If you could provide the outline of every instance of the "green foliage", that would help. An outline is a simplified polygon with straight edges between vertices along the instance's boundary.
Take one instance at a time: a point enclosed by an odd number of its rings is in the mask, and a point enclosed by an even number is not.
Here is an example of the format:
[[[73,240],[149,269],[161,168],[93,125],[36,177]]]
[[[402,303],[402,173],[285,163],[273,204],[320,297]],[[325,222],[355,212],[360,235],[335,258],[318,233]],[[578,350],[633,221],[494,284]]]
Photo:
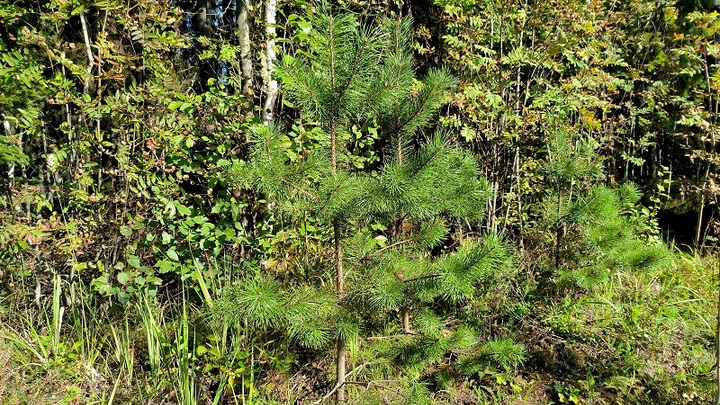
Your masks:
[[[370,116],[380,111],[394,99],[403,96],[397,92],[408,88],[412,77],[412,60],[408,58],[406,44],[410,26],[409,21],[394,23],[388,21],[376,26],[362,26],[352,14],[335,14],[328,12],[318,14],[309,21],[314,25],[308,40],[308,55],[284,56],[282,68],[278,70],[278,75],[282,81],[288,100],[311,120],[317,122],[327,130],[333,125],[346,122],[353,118]]]
[[[470,374],[481,374],[489,367],[502,371],[508,372],[516,370],[527,360],[527,352],[525,347],[521,344],[508,337],[498,337],[474,348],[462,356],[458,361],[458,367],[464,372]]]
[[[658,223],[671,212],[699,214],[692,226],[704,250],[717,240],[717,186],[718,14],[704,4],[688,2],[508,2],[438,0],[433,8],[409,2],[340,1],[335,8],[303,2],[279,2],[277,24],[267,25],[261,3],[248,4],[248,30],[238,24],[243,2],[67,1],[5,2],[0,5],[0,126],[0,185],[0,363],[10,366],[0,377],[0,398],[9,403],[312,403],[332,391],[332,346],[342,340],[347,352],[348,398],[357,403],[706,403],[711,399],[717,257],[690,257],[663,243]],[[273,62],[283,101],[270,126],[256,119],[268,90],[257,69],[270,66],[264,40],[273,38],[282,59]],[[249,33],[250,50],[243,49],[242,34]]]
[[[634,185],[626,184],[614,190],[602,185],[593,185],[603,174],[593,154],[594,147],[591,141],[562,132],[550,134],[547,158],[543,169],[549,193],[544,201],[535,232],[546,241],[554,240],[554,256],[548,266],[554,266],[560,283],[585,289],[607,282],[616,270],[646,270],[653,267],[666,265],[671,252],[657,240],[648,240],[634,224],[635,219],[630,214],[641,212],[640,193]]]
[[[304,287],[292,292],[283,292],[278,282],[264,275],[242,280],[241,285],[227,289],[213,307],[213,312],[217,323],[229,325],[243,325],[252,329],[277,331],[286,333],[288,338],[306,347],[319,348],[327,345],[330,341],[331,319],[337,318],[339,309],[330,294]],[[355,335],[352,330],[342,329],[345,335]],[[348,327],[341,324],[339,328]]]
[[[709,382],[702,372],[713,360],[712,350],[696,348],[683,354],[669,356],[663,349],[683,338],[694,341],[704,335],[707,339],[714,332],[703,315],[704,311],[710,311],[711,301],[695,300],[705,287],[687,288],[685,283],[694,283],[701,265],[696,259],[679,257],[673,266],[655,267],[643,272],[628,270],[619,271],[610,282],[577,299],[567,298],[549,310],[544,321],[552,330],[577,346],[568,356],[578,370],[592,375],[596,385],[607,387],[633,403],[671,402],[680,400],[685,386],[694,385],[696,390],[702,390]],[[591,394],[590,388],[579,384],[572,390],[579,399]],[[680,373],[667,372],[668,367],[683,367]],[[653,381],[665,380],[665,387],[655,386]],[[591,378],[583,377],[586,385]],[[586,351],[584,355],[577,355],[578,351]]]
[[[510,265],[508,248],[498,236],[470,239],[449,235],[449,224],[482,220],[482,207],[490,195],[488,183],[481,179],[475,159],[439,133],[418,144],[413,140],[417,130],[426,126],[454,80],[443,71],[433,71],[416,87],[407,53],[409,23],[385,21],[375,27],[364,26],[351,15],[315,15],[307,52],[285,57],[285,63],[279,72],[288,99],[310,122],[316,122],[328,136],[317,145],[291,154],[289,138],[275,126],[253,128],[248,161],[235,162],[226,176],[247,189],[261,193],[273,203],[274,214],[290,221],[314,217],[328,243],[340,243],[345,253],[342,264],[353,269],[346,277],[345,298],[338,303],[342,309],[326,318],[341,339],[354,338],[360,330],[360,337],[376,334],[377,323],[391,322],[399,310],[404,316],[402,330],[410,335],[411,321],[417,315],[418,334],[396,348],[397,356],[387,352],[388,359],[408,368],[442,362],[447,352],[470,346],[475,338],[469,329],[430,326],[456,313],[464,303],[483,298],[480,293],[491,285],[498,270]],[[270,279],[248,279],[241,289],[227,292],[214,311],[222,317],[263,328],[272,326],[290,340],[310,313],[303,313],[303,302],[288,298],[294,294]],[[350,123],[365,119],[384,123],[381,141],[390,144],[378,169],[353,172],[344,147]],[[432,251],[450,240],[459,245],[446,254],[432,255]],[[334,302],[316,293],[321,308]],[[315,284],[293,280],[303,292]],[[316,318],[325,319],[322,310],[313,309]],[[301,321],[293,320],[298,310]],[[373,320],[358,324],[358,319]],[[318,273],[321,281],[328,276]]]
[[[14,142],[12,142],[12,138],[5,136],[0,136],[0,163],[7,165],[15,164],[26,165],[29,161],[28,157],[23,153],[21,148]]]

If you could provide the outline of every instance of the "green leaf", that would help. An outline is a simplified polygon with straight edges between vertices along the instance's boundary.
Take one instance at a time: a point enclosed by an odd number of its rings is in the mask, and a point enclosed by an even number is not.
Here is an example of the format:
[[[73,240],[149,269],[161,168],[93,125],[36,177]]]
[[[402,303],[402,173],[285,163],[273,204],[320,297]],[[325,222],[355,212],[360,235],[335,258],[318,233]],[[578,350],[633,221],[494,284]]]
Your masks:
[[[164,274],[172,271],[174,267],[173,263],[167,260],[161,260],[156,263],[156,267],[160,268],[159,269],[160,274]]]
[[[116,277],[119,283],[126,285],[130,280],[130,276],[125,272],[119,272]]]
[[[179,259],[179,257],[176,251],[172,249],[171,249],[167,251],[167,255],[171,260],[178,261]]]
[[[187,207],[183,205],[178,202],[174,202],[174,205],[177,210],[178,213],[185,216],[189,216],[191,214],[191,210]]]
[[[150,276],[146,278],[146,282],[150,284],[157,285],[161,285],[163,280],[158,277],[152,276]]]
[[[140,268],[141,267],[140,258],[134,255],[130,255],[127,260],[127,263],[131,266],[136,268]]]

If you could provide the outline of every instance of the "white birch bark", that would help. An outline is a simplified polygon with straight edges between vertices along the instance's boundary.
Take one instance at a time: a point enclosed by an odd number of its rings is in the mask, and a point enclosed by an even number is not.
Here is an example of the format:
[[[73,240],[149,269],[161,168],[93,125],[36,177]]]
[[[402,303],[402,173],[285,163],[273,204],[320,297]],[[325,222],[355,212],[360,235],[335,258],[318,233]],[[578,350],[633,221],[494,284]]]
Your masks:
[[[241,62],[241,72],[243,81],[242,86],[242,94],[252,100],[253,92],[253,77],[252,60],[250,55],[251,51],[249,32],[249,20],[248,16],[249,0],[237,0],[237,5],[238,9],[237,14],[237,21],[239,33],[239,39]]]
[[[267,0],[265,11],[266,36],[265,51],[265,55],[263,61],[263,70],[262,74],[266,93],[262,114],[263,122],[267,126],[272,120],[275,101],[277,97],[278,87],[277,82],[272,76],[276,59],[275,47],[277,0]]]
[[[3,114],[3,125],[5,134],[8,138],[12,138],[14,135],[14,127],[10,121]],[[14,177],[15,166],[16,167],[15,163],[11,163],[9,167],[8,174],[8,178],[11,185]]]
[[[89,63],[88,64],[87,71],[88,75],[92,73],[93,68],[94,64],[94,58],[91,46],[90,35],[88,26],[87,21],[85,17],[85,12],[80,12],[80,18],[87,55]],[[90,79],[89,77],[85,79],[84,89],[83,93],[87,93],[89,88]]]

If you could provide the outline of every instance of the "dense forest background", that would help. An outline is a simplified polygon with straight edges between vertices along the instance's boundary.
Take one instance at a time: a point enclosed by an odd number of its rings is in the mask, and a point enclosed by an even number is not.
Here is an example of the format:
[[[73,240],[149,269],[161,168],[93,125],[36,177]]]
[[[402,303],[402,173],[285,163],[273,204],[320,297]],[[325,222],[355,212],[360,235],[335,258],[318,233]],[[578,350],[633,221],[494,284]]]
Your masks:
[[[0,0],[0,367],[0,403],[353,403],[706,404],[716,397],[717,247],[720,240],[718,119],[720,115],[720,15],[713,1],[524,0],[338,1],[331,4],[277,0]]]

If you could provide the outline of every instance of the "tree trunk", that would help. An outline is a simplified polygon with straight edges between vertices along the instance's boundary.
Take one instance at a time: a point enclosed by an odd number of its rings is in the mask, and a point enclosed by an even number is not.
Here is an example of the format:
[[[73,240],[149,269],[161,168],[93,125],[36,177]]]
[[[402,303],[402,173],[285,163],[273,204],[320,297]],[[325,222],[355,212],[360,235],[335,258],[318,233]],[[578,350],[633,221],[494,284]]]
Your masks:
[[[88,60],[88,66],[87,68],[88,78],[85,79],[83,93],[86,94],[88,93],[91,80],[89,76],[92,72],[94,64],[94,58],[91,45],[90,34],[86,18],[85,17],[85,13],[81,12],[79,17],[81,22],[82,29],[84,42],[86,49]]]
[[[402,327],[403,333],[408,334],[412,334],[411,324],[410,319],[410,307],[405,306],[401,308],[402,322]]]
[[[716,405],[720,405],[720,286],[719,288],[717,308],[717,318],[716,341],[716,366],[715,370],[716,374],[716,387],[717,385],[716,402],[715,400]],[[717,269],[719,280],[720,278],[720,266],[719,264]]]
[[[522,254],[524,247],[524,243],[523,239],[524,235],[523,218],[522,193],[521,185],[520,163],[520,147],[516,142],[515,149],[515,153],[514,166],[516,185],[517,189],[516,191],[517,199],[518,221],[518,248]]]
[[[696,251],[702,248],[701,244],[701,240],[702,222],[704,213],[705,201],[705,195],[702,193],[701,197],[698,214],[697,219],[694,242],[695,247]]]
[[[242,87],[242,94],[252,102],[254,93],[253,90],[253,82],[252,59],[250,55],[251,49],[250,45],[248,13],[249,0],[237,0],[237,20],[241,61]]]
[[[275,43],[274,39],[276,34],[275,26],[276,22],[277,0],[267,0],[265,12],[266,35],[265,54],[263,66],[263,78],[265,83],[266,95],[262,113],[263,121],[267,126],[272,120],[275,101],[277,96],[278,88],[277,82],[272,77],[276,58],[275,49]]]
[[[346,378],[345,374],[346,364],[346,353],[345,340],[338,336],[337,343],[336,359],[337,363],[337,380],[336,403],[339,404],[345,403],[346,398],[345,391],[345,384]]]
[[[12,192],[15,168],[15,163],[10,163],[8,173],[8,187],[7,189],[8,201],[10,205],[11,214],[14,219],[15,212],[17,211],[13,203]],[[14,135],[14,127],[12,123],[3,115],[3,125],[5,134],[8,138],[12,138]]]
[[[557,210],[556,230],[555,251],[555,270],[559,269],[561,261],[560,254],[560,247],[562,235],[562,226],[561,221],[562,209],[561,202],[562,204],[561,191],[559,186],[556,193],[558,193],[557,202],[558,205]]]
[[[11,139],[14,135],[14,127],[10,121],[3,115],[3,123],[4,131],[7,137]],[[15,167],[15,163],[11,163],[9,166],[8,177],[9,182],[9,186],[12,187],[12,183],[14,176]]]
[[[338,388],[336,392],[336,403],[345,403],[345,388],[346,350],[344,337],[338,336],[337,341],[336,363],[337,365],[336,369],[337,383]],[[336,292],[339,300],[342,300],[344,296],[344,282],[343,265],[341,241],[341,237],[338,220],[335,220],[333,224],[335,251],[336,279]]]
[[[338,219],[333,219],[333,234],[335,253],[334,263],[336,272],[335,276],[336,280],[336,293],[339,301],[344,298],[344,279],[340,224]],[[345,403],[345,389],[346,347],[345,340],[339,335],[337,339],[336,366],[337,389],[336,394],[336,403]],[[336,123],[331,120],[330,125],[331,151],[332,173],[335,179],[337,176],[337,160]]]

